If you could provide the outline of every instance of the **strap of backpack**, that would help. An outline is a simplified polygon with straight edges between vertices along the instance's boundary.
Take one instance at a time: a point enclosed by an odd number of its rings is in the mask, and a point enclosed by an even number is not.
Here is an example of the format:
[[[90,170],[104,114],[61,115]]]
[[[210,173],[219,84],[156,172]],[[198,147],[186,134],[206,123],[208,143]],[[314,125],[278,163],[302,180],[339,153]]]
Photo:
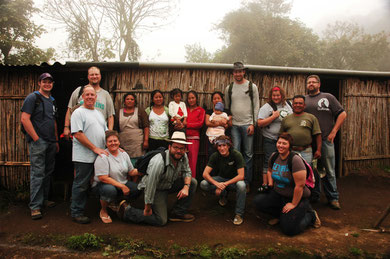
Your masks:
[[[233,85],[235,83],[231,82],[228,89],[229,104],[229,109],[231,112],[232,97],[231,99],[232,95],[232,91]]]
[[[248,89],[251,102],[251,106],[253,119],[253,123],[254,127],[256,127],[256,123],[254,109],[253,93],[253,84],[250,80],[249,82],[249,86],[248,84],[249,89]]]
[[[275,161],[279,154],[277,150],[276,152],[273,153],[270,158],[271,165],[274,166],[272,165],[276,162]]]
[[[36,98],[34,104],[34,109],[42,103],[43,107],[42,118],[42,120],[44,120],[45,110],[44,104],[42,98],[41,93],[40,95],[39,91],[34,91],[35,96]]]

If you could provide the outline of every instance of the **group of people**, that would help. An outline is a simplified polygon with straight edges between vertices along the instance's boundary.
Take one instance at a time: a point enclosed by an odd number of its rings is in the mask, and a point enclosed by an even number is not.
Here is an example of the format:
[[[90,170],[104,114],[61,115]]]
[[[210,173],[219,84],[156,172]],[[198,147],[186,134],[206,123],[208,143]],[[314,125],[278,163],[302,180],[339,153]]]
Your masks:
[[[115,211],[121,220],[137,223],[142,222],[153,225],[165,225],[168,220],[190,222],[196,218],[187,212],[197,188],[196,172],[202,126],[207,126],[208,162],[203,172],[203,179],[200,184],[201,189],[219,197],[219,205],[226,206],[229,192],[236,192],[236,203],[233,224],[238,225],[243,223],[246,199],[253,177],[253,148],[255,126],[262,128],[265,158],[262,175],[263,182],[253,200],[256,210],[272,216],[270,224],[280,223],[282,231],[289,235],[298,234],[310,225],[318,228],[321,224],[317,212],[312,209],[309,201],[318,201],[320,192],[320,178],[316,177],[315,188],[308,188],[306,163],[311,165],[313,157],[322,161],[327,174],[323,179],[325,194],[332,208],[340,209],[335,173],[334,139],[347,115],[334,95],[320,92],[320,78],[315,75],[307,77],[308,96],[295,95],[290,105],[283,90],[279,85],[270,89],[267,103],[260,108],[258,87],[245,78],[246,68],[242,62],[235,62],[233,66],[233,82],[226,87],[225,92],[214,92],[211,96],[213,107],[206,111],[200,107],[197,93],[189,90],[185,103],[181,89],[173,89],[168,107],[164,105],[164,97],[161,91],[155,89],[151,94],[151,104],[144,110],[137,106],[137,96],[133,93],[126,94],[123,99],[123,108],[116,111],[109,93],[100,87],[101,76],[99,67],[88,68],[88,85],[79,87],[73,92],[68,104],[63,133],[64,138],[73,138],[72,158],[75,170],[72,189],[71,216],[75,222],[85,224],[91,222],[84,212],[90,187],[99,194],[101,206],[99,216],[104,223],[112,223],[108,208]],[[29,145],[31,166],[30,205],[32,219],[42,218],[42,208],[56,205],[48,197],[50,182],[50,176],[54,169],[54,157],[59,148],[56,119],[56,105],[51,93],[54,81],[50,73],[43,73],[38,80],[39,90],[27,96],[23,104],[21,120],[26,132]],[[147,151],[157,150],[162,147],[166,148],[153,156],[148,163],[146,172],[138,171],[133,164],[148,155]],[[130,206],[129,199],[137,198],[143,191],[145,207],[141,209]],[[177,193],[177,201],[168,214],[168,197],[169,193]],[[122,197],[127,198],[119,202]]]

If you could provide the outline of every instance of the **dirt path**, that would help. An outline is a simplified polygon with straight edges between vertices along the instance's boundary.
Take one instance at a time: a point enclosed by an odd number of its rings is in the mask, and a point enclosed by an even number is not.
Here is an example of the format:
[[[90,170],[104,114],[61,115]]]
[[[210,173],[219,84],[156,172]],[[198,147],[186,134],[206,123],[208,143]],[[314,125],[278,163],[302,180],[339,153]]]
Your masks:
[[[292,246],[305,249],[319,255],[349,255],[353,249],[359,249],[365,253],[390,256],[390,233],[363,232],[362,228],[371,228],[375,222],[390,202],[390,177],[374,177],[367,174],[361,175],[353,175],[340,179],[338,183],[340,192],[342,210],[338,211],[332,210],[326,206],[324,196],[321,202],[313,205],[318,212],[323,226],[319,229],[309,229],[302,234],[292,238],[283,235],[277,226],[271,227],[266,224],[267,219],[256,216],[251,202],[254,194],[248,196],[246,213],[243,224],[235,227],[232,223],[234,204],[234,195],[230,196],[227,208],[222,208],[218,205],[216,197],[206,196],[199,190],[196,196],[191,211],[197,217],[193,223],[169,223],[164,227],[156,227],[123,223],[113,214],[113,224],[103,224],[98,217],[99,205],[97,199],[90,199],[86,214],[92,217],[92,223],[88,225],[80,225],[72,222],[69,215],[69,202],[64,202],[53,208],[46,211],[42,220],[31,221],[27,204],[19,204],[11,207],[8,212],[0,216],[0,257],[16,253],[27,248],[18,248],[18,238],[28,233],[43,235],[61,234],[66,236],[90,233],[97,235],[130,237],[143,240],[161,247],[170,246],[176,244],[181,246],[190,247],[197,245],[220,246],[233,246],[237,245],[244,248],[254,248],[258,249],[274,247]],[[390,215],[381,225],[390,230]],[[14,248],[4,249],[8,245],[16,245]],[[142,199],[135,204],[142,206]]]

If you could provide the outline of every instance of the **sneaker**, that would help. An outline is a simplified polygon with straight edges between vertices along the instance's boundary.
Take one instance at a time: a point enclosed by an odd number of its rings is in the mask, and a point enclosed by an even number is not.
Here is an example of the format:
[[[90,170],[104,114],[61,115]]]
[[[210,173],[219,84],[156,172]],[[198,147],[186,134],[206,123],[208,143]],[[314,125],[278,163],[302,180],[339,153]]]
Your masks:
[[[274,219],[270,219],[268,222],[268,223],[270,226],[274,226],[280,223],[278,222],[281,221],[277,218],[272,218]]]
[[[83,216],[72,217],[72,220],[77,223],[82,224],[86,224],[90,223],[90,218],[86,216],[85,216],[81,215]]]
[[[237,214],[236,214],[234,218],[233,223],[235,225],[241,225],[243,223],[243,219],[241,215]]]
[[[227,205],[228,201],[226,197],[227,196],[221,196],[218,202],[220,206],[224,207],[225,206]]]
[[[314,224],[313,222],[313,227],[316,228],[320,228],[321,226],[321,222],[319,218],[318,214],[315,210],[311,211],[313,212],[315,219]]]
[[[45,200],[44,203],[44,207],[48,208],[52,208],[56,206],[57,205],[56,202],[47,200]]]
[[[170,221],[175,222],[191,222],[195,220],[195,219],[194,215],[190,214],[179,215],[175,214],[171,214],[169,218]]]
[[[42,218],[42,215],[40,210],[38,209],[34,210],[31,210],[31,217],[33,220],[37,220]]]
[[[125,201],[127,200],[122,200],[119,204],[118,206],[117,215],[119,219],[123,220],[124,216],[125,209],[129,206],[131,206]]]
[[[329,204],[330,207],[335,210],[340,210],[341,208],[340,204],[338,200],[332,200],[334,201],[330,201]]]

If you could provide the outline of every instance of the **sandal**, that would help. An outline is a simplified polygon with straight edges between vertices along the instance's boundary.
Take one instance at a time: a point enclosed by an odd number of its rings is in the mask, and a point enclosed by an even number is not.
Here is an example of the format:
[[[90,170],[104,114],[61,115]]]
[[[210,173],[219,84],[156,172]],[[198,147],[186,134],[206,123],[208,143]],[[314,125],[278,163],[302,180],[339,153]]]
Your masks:
[[[34,210],[31,210],[31,217],[33,220],[37,220],[42,218],[42,215],[40,210],[38,209]]]
[[[103,216],[101,210],[99,215],[103,223],[108,224],[108,223],[112,223],[112,219],[111,218],[108,214],[108,216]]]

